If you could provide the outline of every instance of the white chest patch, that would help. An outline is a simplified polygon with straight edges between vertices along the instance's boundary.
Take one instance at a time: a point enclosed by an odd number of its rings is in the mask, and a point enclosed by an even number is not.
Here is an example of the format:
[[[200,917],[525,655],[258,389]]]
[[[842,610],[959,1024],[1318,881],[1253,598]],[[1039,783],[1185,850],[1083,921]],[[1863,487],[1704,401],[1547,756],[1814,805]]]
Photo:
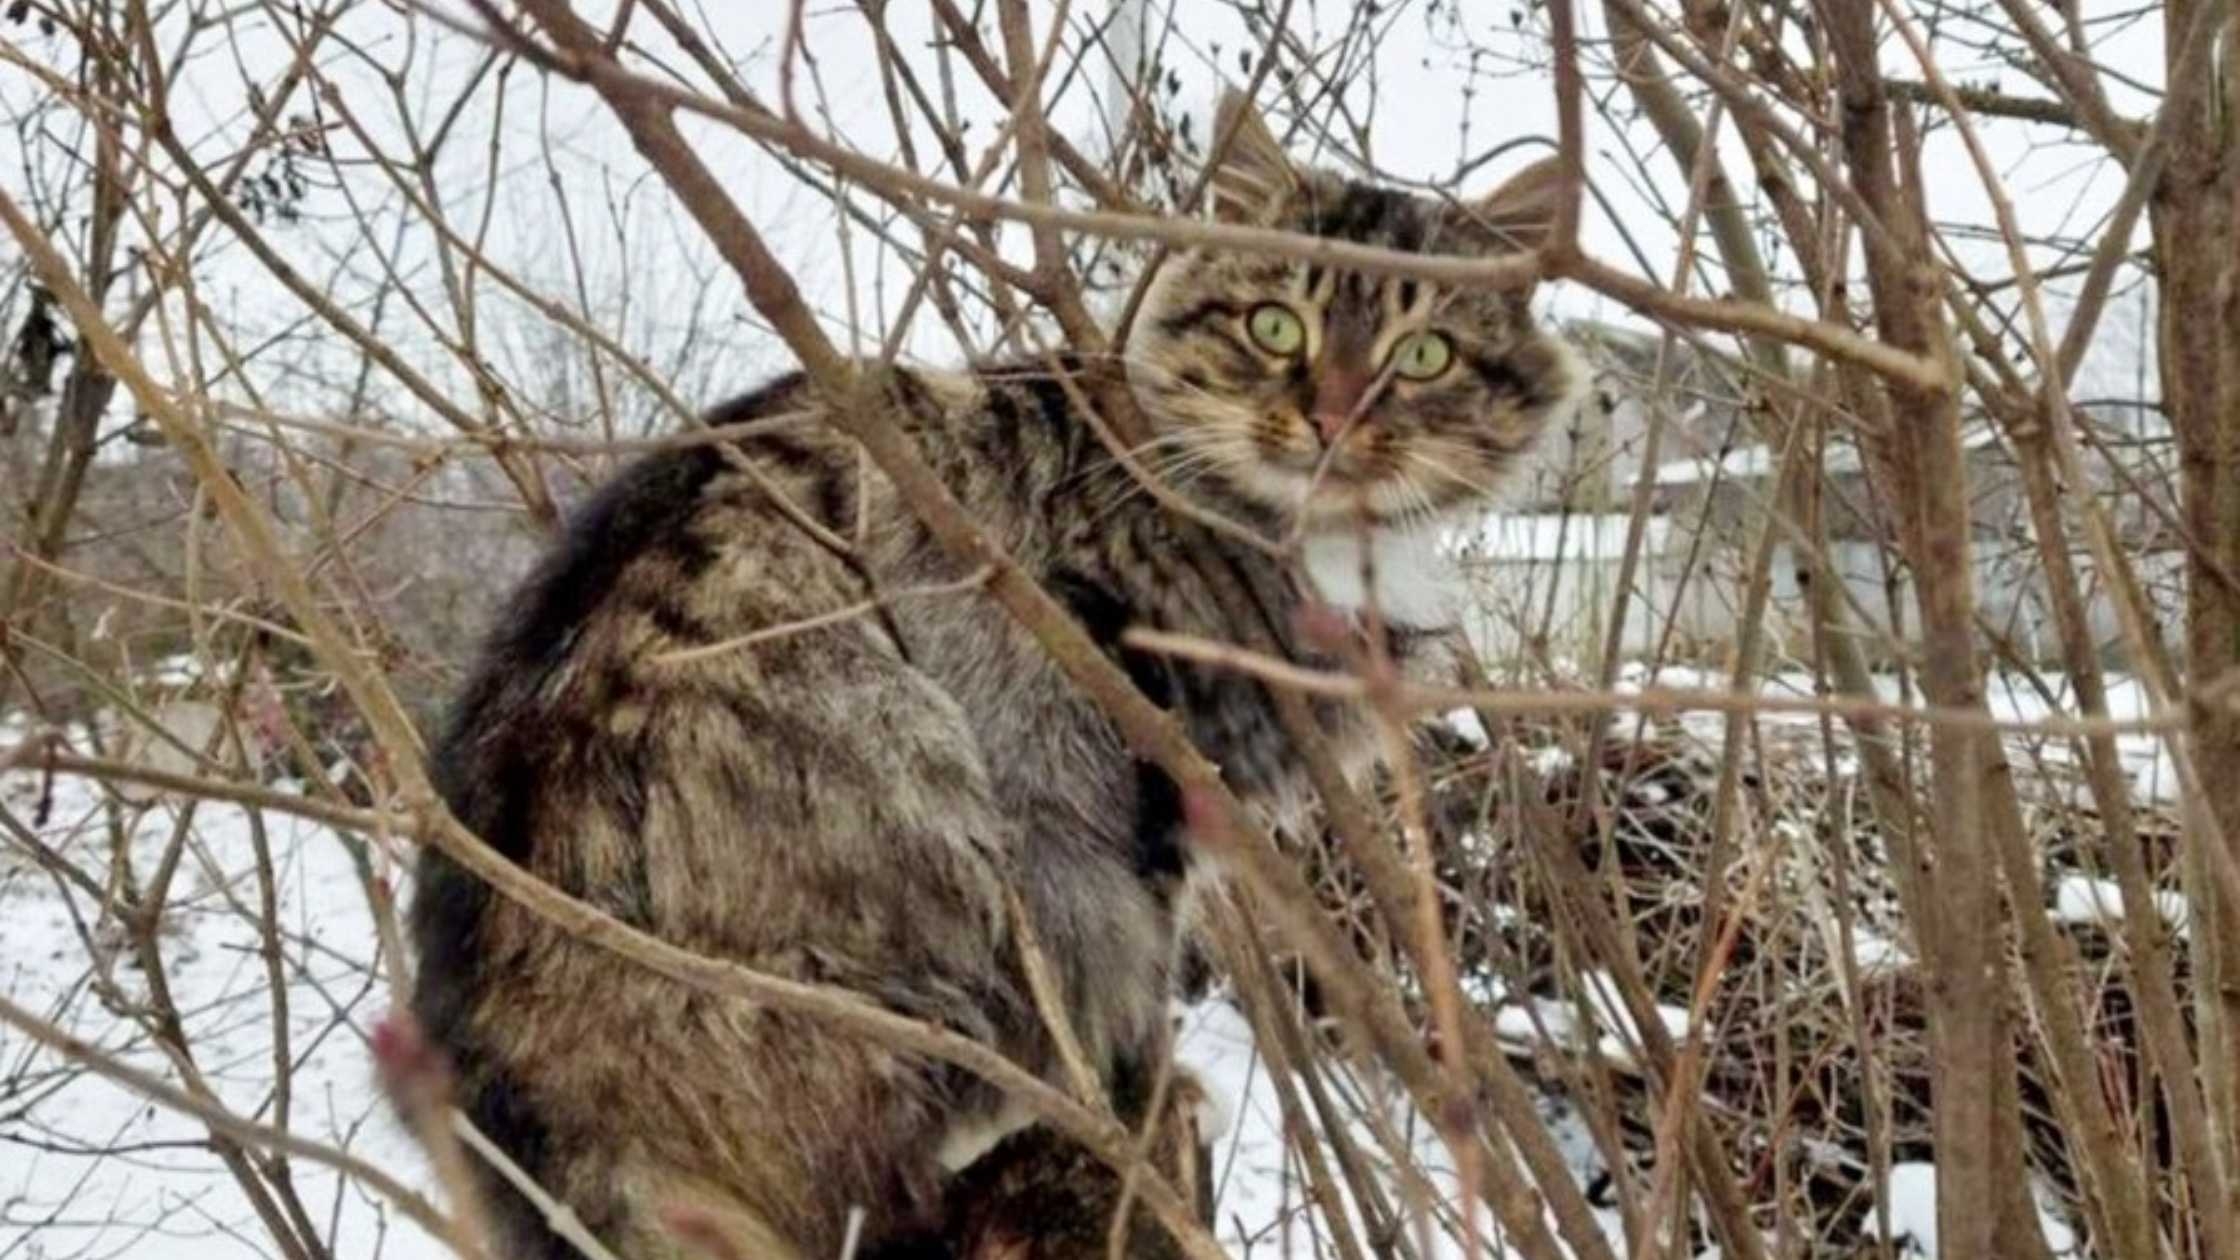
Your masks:
[[[1464,593],[1460,567],[1440,546],[1441,523],[1435,522],[1409,531],[1383,528],[1307,535],[1302,542],[1302,562],[1323,599],[1343,611],[1359,613],[1373,606],[1386,622],[1414,629],[1440,629],[1457,622]]]
[[[1028,1104],[1007,1096],[995,1115],[965,1118],[954,1123],[944,1135],[935,1155],[943,1171],[954,1174],[971,1165],[1006,1138],[1034,1123],[1039,1116]]]

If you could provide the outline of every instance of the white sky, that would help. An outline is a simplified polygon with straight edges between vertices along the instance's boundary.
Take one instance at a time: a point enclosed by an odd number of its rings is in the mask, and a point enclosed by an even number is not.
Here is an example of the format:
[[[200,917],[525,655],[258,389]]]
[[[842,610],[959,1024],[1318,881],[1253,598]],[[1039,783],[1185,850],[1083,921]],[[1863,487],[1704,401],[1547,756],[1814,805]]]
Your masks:
[[[441,156],[432,182],[459,228],[483,236],[490,257],[555,297],[576,299],[557,197],[565,197],[587,267],[587,304],[632,347],[672,346],[691,324],[723,348],[707,388],[727,394],[784,365],[782,346],[757,328],[742,296],[590,91],[516,67],[497,92],[480,89]],[[1536,36],[1512,33],[1512,4],[1389,5],[1373,48],[1355,50],[1347,103],[1367,121],[1371,157],[1379,168],[1403,179],[1445,181],[1463,152],[1554,131],[1553,95]],[[838,214],[737,133],[694,121],[700,150],[843,336],[848,274],[874,334],[908,278],[858,229],[844,267]],[[464,39],[370,1],[349,9],[321,65],[391,155],[404,150],[403,103],[424,135],[462,89],[481,51]],[[304,224],[271,229],[272,238],[310,275],[346,274],[339,291],[367,319],[402,201],[347,135],[333,137],[349,198],[320,170]],[[1630,269],[1638,248],[1663,279],[1676,243],[1645,194],[1678,203],[1685,183],[1644,123],[1620,128],[1589,111],[1589,174],[1610,205],[1590,205],[1583,229],[1589,250]],[[2047,127],[1985,119],[1985,132],[2028,235],[2073,234],[2097,220],[2120,188],[2120,173],[2075,136]],[[287,49],[262,11],[243,9],[176,76],[179,126],[211,161],[247,136],[246,80],[271,83]],[[804,37],[823,89],[805,73],[796,87],[803,108],[875,156],[896,156],[866,24],[853,4],[811,4]],[[1177,17],[1161,58],[1201,125],[1222,82],[1238,80],[1237,52],[1251,43],[1232,9],[1212,0],[1151,0],[1154,29]],[[254,326],[282,333],[303,314],[220,229],[211,232],[196,269],[211,305]],[[753,91],[778,98],[777,48],[787,5],[770,0],[707,1],[708,25]],[[484,282],[476,313],[502,373],[527,382],[556,360],[536,321]],[[2106,32],[2094,53],[2138,83],[2160,82],[2160,17],[2127,20],[2128,8],[2087,2],[2086,19]],[[1990,205],[1952,130],[1941,129],[1929,146],[1931,211],[1941,218],[1989,226]],[[86,144],[79,119],[53,113],[34,124],[62,143],[31,146],[31,164],[0,171],[19,196],[62,177]],[[1087,149],[1099,148],[1102,64],[1067,87],[1051,106],[1055,124]],[[2082,393],[2128,392],[2136,321],[2114,313]],[[446,381],[465,381],[439,340],[392,302],[382,322],[401,352]],[[1950,78],[2041,96],[2021,75],[1950,39],[1939,45]],[[445,294],[426,231],[408,226],[398,256],[411,291],[441,312]],[[889,17],[898,45],[932,84],[929,5],[897,0]],[[1304,45],[1329,52],[1351,5],[1297,0],[1291,25]],[[1630,313],[1595,295],[1558,286],[1541,300],[1560,314],[1638,323]],[[993,135],[998,110],[961,64],[956,89],[976,142]],[[1594,94],[1623,98],[1603,71],[1599,6],[1580,6]],[[20,69],[0,65],[0,106],[19,119],[41,91]],[[0,37],[57,67],[71,64],[70,49],[20,26],[0,28]],[[939,361],[955,352],[929,311],[914,324],[909,351]],[[1982,276],[2004,276],[2006,259],[1990,240],[1962,240],[1965,261]],[[1540,150],[1506,155],[1453,191],[1481,194]],[[2153,96],[2116,83],[2117,109],[2143,117]],[[1884,49],[1890,72],[1918,78],[1905,47],[1892,37]],[[306,408],[332,396],[300,379],[278,387]],[[1731,176],[1748,187],[1748,165],[1729,135],[1723,147]],[[1107,0],[1080,0],[1071,6],[1076,25],[1105,14]],[[374,208],[370,232],[353,217],[353,206]],[[586,16],[601,21],[613,6],[579,4]],[[633,30],[652,41],[655,25],[641,14]],[[1482,46],[1475,74],[1465,35]],[[404,85],[394,96],[382,77],[393,72]],[[1524,11],[1527,33],[1544,18]],[[1045,22],[1056,5],[1034,5]]]

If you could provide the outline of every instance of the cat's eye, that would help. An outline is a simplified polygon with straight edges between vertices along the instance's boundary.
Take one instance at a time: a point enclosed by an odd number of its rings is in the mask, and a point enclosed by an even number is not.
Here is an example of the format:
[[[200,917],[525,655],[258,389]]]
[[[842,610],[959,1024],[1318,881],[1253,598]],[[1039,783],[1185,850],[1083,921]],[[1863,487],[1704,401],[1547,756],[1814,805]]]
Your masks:
[[[1281,304],[1265,303],[1254,308],[1247,317],[1247,329],[1254,342],[1263,349],[1278,355],[1298,354],[1305,342],[1305,328],[1300,316]]]
[[[1400,342],[1393,353],[1393,369],[1401,377],[1416,381],[1427,381],[1444,374],[1453,362],[1452,345],[1444,335],[1431,331],[1422,331],[1410,335]]]

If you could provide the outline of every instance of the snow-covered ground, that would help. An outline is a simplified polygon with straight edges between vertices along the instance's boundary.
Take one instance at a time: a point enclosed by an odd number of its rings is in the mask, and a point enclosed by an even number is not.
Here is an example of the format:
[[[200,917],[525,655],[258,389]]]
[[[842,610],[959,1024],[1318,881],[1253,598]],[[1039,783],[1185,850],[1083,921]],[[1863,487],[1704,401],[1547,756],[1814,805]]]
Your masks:
[[[18,771],[0,777],[0,800],[46,844],[98,879],[148,880],[175,835],[185,839],[159,939],[165,980],[195,1052],[194,1074],[226,1108],[268,1124],[276,1120],[275,1009],[285,1008],[291,1128],[423,1185],[420,1159],[374,1089],[366,1043],[390,1000],[362,870],[389,871],[383,857],[318,826],[226,805],[156,798],[118,843],[107,811],[87,782]],[[209,1147],[203,1125],[63,1062],[0,1028],[0,1258],[260,1257],[275,1254],[248,1201]],[[122,1010],[145,1000],[149,985],[118,924],[98,920],[88,894],[43,871],[20,834],[0,834],[0,995],[127,1061],[180,1079],[177,1069]],[[1305,1180],[1287,1143],[1278,1097],[1241,1014],[1218,997],[1179,1012],[1184,1057],[1211,1091],[1222,1123],[1214,1155],[1219,1237],[1236,1256],[1308,1257],[1332,1254],[1305,1204]],[[430,1258],[449,1253],[362,1186],[300,1159],[291,1168],[304,1210],[340,1257]],[[1522,1053],[1548,1037],[1628,1071],[1636,1035],[1613,1000],[1570,1005],[1517,995],[1496,1009],[1496,1030]],[[1411,1159],[1451,1188],[1450,1160],[1430,1126],[1384,1083],[1337,1074],[1325,1083],[1368,1117],[1350,1136],[1373,1157]],[[1933,1169],[1905,1165],[1891,1183],[1891,1230],[1922,1255],[1934,1255]],[[257,925],[256,825],[262,825],[272,859],[286,1001],[274,1003]],[[1561,1098],[1547,1098],[1543,1115],[1583,1185],[1603,1172],[1587,1127]],[[2113,889],[2080,879],[2058,887],[2056,912],[2068,918],[2114,917]],[[1716,678],[1665,672],[1660,686],[1717,686]],[[1672,1034],[1688,1031],[1687,1011],[1659,1010]],[[1424,1254],[1461,1255],[1451,1235]],[[2065,1245],[2068,1232],[2048,1217],[2049,1238]],[[2031,702],[2002,696],[2000,705],[2027,714]],[[1602,1213],[1605,1230],[1621,1239],[1616,1213]]]
[[[0,1031],[0,1258],[256,1258],[273,1254],[249,1202],[208,1147],[204,1126],[103,1079],[73,1070],[11,1031]],[[376,1092],[366,1044],[391,999],[374,955],[375,928],[351,844],[324,828],[267,813],[284,959],[293,1128],[424,1185],[421,1159]],[[188,813],[168,799],[143,814],[127,846],[134,880],[146,880],[182,822],[189,838],[159,942],[166,979],[196,1052],[196,1070],[218,1100],[236,1113],[270,1123],[274,1116],[274,1009],[253,912],[259,893],[249,814],[237,807],[204,802]],[[0,994],[136,1065],[165,1072],[165,1056],[105,1001],[143,1002],[148,988],[116,925],[90,920],[89,898],[45,876],[19,847],[0,844]],[[1178,1012],[1185,1058],[1212,1094],[1221,1127],[1214,1154],[1220,1238],[1238,1256],[1315,1256],[1321,1231],[1302,1210],[1303,1182],[1286,1146],[1280,1105],[1241,1013],[1218,997]],[[412,1260],[451,1254],[384,1202],[316,1165],[298,1160],[291,1172],[305,1207],[340,1256]],[[43,840],[90,872],[104,871],[110,840],[105,814],[87,782],[19,772],[0,777],[0,802],[27,822],[50,789]],[[1390,1121],[1384,1138],[1366,1128],[1353,1137],[1372,1156],[1393,1140],[1447,1189],[1451,1164],[1430,1126],[1375,1081],[1339,1078],[1331,1086]],[[1582,1177],[1597,1171],[1586,1129],[1554,1102],[1549,1117]]]
[[[204,1126],[98,1077],[74,1071],[12,1030],[0,1030],[0,1259],[265,1257],[274,1253],[248,1201],[208,1146]],[[374,956],[375,927],[351,844],[322,827],[267,813],[284,964],[293,1129],[424,1185],[421,1159],[375,1089],[367,1046],[372,1027],[391,1004],[385,975]],[[164,800],[142,816],[127,845],[134,880],[146,881],[182,821],[189,837],[159,944],[166,981],[196,1053],[195,1069],[217,1099],[238,1114],[269,1123],[274,1119],[274,1006],[253,912],[259,893],[249,814],[237,807],[205,802],[188,813]],[[59,888],[19,847],[0,842],[0,995],[137,1066],[166,1072],[165,1055],[110,1003],[145,1001],[148,980],[121,944],[121,928],[94,919],[85,894]],[[1295,1211],[1301,1195],[1285,1164],[1281,1118],[1240,1014],[1218,999],[1179,1013],[1189,1057],[1231,1120],[1217,1153],[1222,1231],[1240,1255],[1312,1255]],[[451,1253],[377,1198],[314,1164],[297,1160],[291,1173],[305,1207],[340,1257],[412,1260]],[[106,870],[110,839],[105,813],[87,782],[53,779],[42,839],[91,873]],[[49,785],[30,772],[0,776],[0,802],[27,823]],[[1296,1250],[1272,1241],[1296,1236]]]
[[[202,1123],[153,1105],[121,1086],[72,1069],[10,1029],[0,1029],[0,1257],[248,1257],[274,1253],[242,1192],[210,1149]],[[372,1025],[390,1005],[361,880],[347,844],[330,830],[266,813],[284,969],[290,1128],[387,1168],[416,1170],[417,1156],[372,1086],[365,1046]],[[260,900],[250,819],[240,808],[205,802],[188,812],[164,800],[145,813],[124,847],[135,882],[149,879],[175,829],[184,824],[186,843],[158,940],[165,979],[195,1054],[194,1071],[216,1100],[236,1113],[268,1124],[276,1121],[275,1013],[254,910]],[[20,847],[0,838],[0,994],[126,1062],[179,1078],[160,1049],[117,1009],[147,1000],[148,978],[127,948],[121,925],[96,918],[91,897],[44,874]],[[305,1210],[335,1241],[338,1256],[439,1255],[438,1248],[385,1204],[320,1167],[298,1160],[292,1173]],[[104,813],[86,783],[57,777],[42,837],[96,878],[122,878]],[[17,820],[31,820],[43,785],[38,775],[19,772],[0,778],[0,799]]]

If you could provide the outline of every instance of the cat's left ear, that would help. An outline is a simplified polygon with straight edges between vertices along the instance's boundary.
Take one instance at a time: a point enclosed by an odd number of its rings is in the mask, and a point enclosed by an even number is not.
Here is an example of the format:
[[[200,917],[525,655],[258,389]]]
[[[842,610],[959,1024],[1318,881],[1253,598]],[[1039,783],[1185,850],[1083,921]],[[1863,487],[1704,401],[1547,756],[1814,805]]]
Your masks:
[[[1562,165],[1560,157],[1548,157],[1524,169],[1483,198],[1465,207],[1470,227],[1489,238],[1498,252],[1522,252],[1539,248],[1549,239],[1555,224],[1562,191]]]
[[[1240,91],[1225,89],[1217,106],[1214,129],[1209,142],[1218,152],[1218,159],[1211,169],[1210,192],[1216,218],[1226,223],[1265,224],[1270,210],[1297,190],[1302,179],[1254,104]]]

